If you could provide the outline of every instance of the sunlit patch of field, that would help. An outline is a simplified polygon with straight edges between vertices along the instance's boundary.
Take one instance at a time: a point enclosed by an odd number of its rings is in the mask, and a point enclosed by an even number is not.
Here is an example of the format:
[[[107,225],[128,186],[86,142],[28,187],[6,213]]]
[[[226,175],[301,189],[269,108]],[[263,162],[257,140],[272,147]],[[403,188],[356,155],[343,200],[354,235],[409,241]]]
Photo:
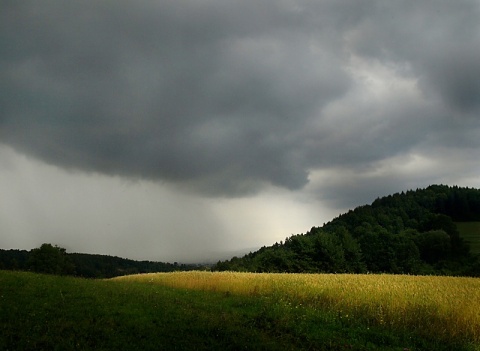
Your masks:
[[[141,282],[179,288],[221,292],[231,294],[276,298],[281,303],[333,312],[341,319],[362,321],[368,325],[383,326],[395,329],[414,330],[423,336],[448,341],[458,340],[480,344],[480,279],[473,278],[426,276],[386,275],[313,274],[269,274],[218,272],[198,272],[158,273],[120,277],[114,279]]]

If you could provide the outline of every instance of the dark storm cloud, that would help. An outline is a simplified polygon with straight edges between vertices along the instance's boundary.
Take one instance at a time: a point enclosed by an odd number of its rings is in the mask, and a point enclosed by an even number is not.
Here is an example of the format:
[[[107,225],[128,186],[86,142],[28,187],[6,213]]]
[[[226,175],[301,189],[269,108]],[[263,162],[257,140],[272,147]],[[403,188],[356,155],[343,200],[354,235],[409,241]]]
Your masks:
[[[254,192],[267,183],[297,190],[307,184],[311,170],[333,167],[363,167],[405,153],[430,141],[430,147],[445,141],[440,136],[447,134],[453,140],[466,130],[460,125],[449,131],[452,118],[468,117],[471,130],[478,130],[480,83],[480,30],[478,1],[445,2],[439,1],[386,3],[378,1],[193,1],[83,1],[3,2],[0,14],[0,141],[49,162],[69,168],[173,182],[207,194],[232,196]],[[353,58],[388,67],[395,77],[417,82],[422,97],[414,96],[399,88],[384,99],[361,98],[362,85],[355,73],[358,69]]]

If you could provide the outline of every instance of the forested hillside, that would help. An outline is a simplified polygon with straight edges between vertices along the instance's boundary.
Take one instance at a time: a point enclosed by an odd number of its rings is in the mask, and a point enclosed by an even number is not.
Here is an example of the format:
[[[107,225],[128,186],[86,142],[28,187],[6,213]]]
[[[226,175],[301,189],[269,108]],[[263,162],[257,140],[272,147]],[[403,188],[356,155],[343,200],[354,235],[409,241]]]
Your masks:
[[[294,235],[281,242],[246,255],[241,258],[235,257],[230,260],[217,263],[213,270],[222,270],[268,272],[329,272],[417,274],[432,274],[480,276],[480,256],[471,253],[469,244],[460,236],[456,222],[480,222],[480,189],[453,187],[441,185],[432,185],[425,189],[403,192],[377,199],[370,205],[361,206],[338,217],[320,227],[314,227],[305,234]]]
[[[117,276],[142,273],[163,272],[170,272],[180,270],[188,270],[199,269],[200,265],[187,265],[183,264],[146,261],[137,261],[114,256],[90,254],[78,253],[66,253],[65,249],[49,244],[44,244],[40,247],[29,251],[23,250],[0,250],[0,269],[29,271],[61,275],[70,275],[91,278],[109,278]]]

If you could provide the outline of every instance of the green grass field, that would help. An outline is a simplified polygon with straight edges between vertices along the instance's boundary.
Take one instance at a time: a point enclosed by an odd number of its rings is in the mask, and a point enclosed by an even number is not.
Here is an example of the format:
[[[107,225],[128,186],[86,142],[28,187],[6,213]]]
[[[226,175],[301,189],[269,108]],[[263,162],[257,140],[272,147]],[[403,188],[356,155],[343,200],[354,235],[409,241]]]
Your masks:
[[[456,224],[457,228],[460,233],[461,237],[470,243],[471,248],[471,252],[476,254],[480,254],[480,222],[457,222]]]
[[[328,275],[292,275],[192,272],[133,276],[110,280],[92,280],[25,273],[0,271],[0,350],[396,350],[400,351],[427,350],[480,350],[478,312],[480,280],[472,278],[429,277]],[[446,331],[439,329],[434,333],[414,328],[412,323],[443,325]],[[411,304],[403,304],[404,295],[412,299]],[[452,305],[461,312],[452,314]],[[408,290],[405,295],[398,292],[402,290]]]

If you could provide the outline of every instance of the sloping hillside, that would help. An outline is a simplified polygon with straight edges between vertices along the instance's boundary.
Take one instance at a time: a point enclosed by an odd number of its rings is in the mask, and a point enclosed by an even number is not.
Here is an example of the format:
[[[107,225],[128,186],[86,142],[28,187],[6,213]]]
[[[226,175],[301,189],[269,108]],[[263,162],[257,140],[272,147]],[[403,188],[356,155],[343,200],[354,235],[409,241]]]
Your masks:
[[[235,257],[228,261],[218,262],[214,269],[219,270],[270,272],[342,272],[363,273],[368,272],[387,273],[459,275],[480,276],[480,267],[478,255],[472,254],[469,243],[461,236],[456,223],[480,221],[480,190],[455,186],[433,185],[426,188],[394,194],[375,200],[372,204],[358,207],[338,217],[321,227],[314,227],[305,234],[294,235],[269,247],[264,247],[241,258]]]

